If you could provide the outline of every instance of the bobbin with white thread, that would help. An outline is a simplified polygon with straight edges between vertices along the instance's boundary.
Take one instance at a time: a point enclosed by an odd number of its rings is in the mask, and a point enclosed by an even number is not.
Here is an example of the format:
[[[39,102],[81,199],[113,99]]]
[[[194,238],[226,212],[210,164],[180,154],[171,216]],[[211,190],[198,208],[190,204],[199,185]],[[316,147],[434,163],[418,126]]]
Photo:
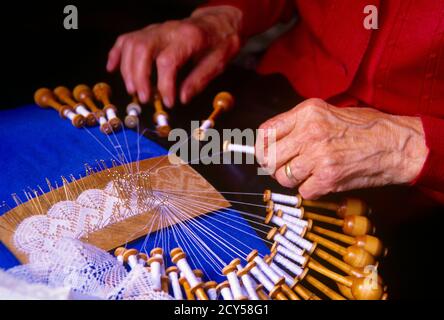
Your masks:
[[[258,296],[257,289],[257,285],[254,280],[253,280],[249,274],[249,270],[248,270],[244,268],[239,264],[237,266],[237,270],[238,270],[237,274],[241,279],[243,285],[247,293],[250,300],[260,300],[260,297]]]
[[[50,107],[58,111],[59,115],[64,119],[67,118],[71,120],[72,125],[78,128],[83,127],[86,121],[84,117],[80,114],[76,114],[73,110],[69,105],[63,105],[57,101],[55,96],[52,91],[47,88],[40,88],[35,92],[34,96],[34,100],[37,105],[43,108],[47,108]]]
[[[127,115],[126,116],[124,120],[125,126],[129,128],[135,128],[138,126],[139,122],[139,117],[142,111],[137,95],[133,95],[132,100],[132,102],[127,105],[126,110]]]
[[[196,294],[199,300],[208,300],[208,297],[206,293],[202,288],[203,284],[202,282],[199,282],[197,278],[193,272],[186,259],[186,254],[179,248],[175,248],[170,252],[172,262],[176,264],[181,272],[183,272],[185,277],[189,284],[191,288],[191,293]]]
[[[267,239],[271,241],[272,240],[276,241],[277,243],[281,244],[290,250],[297,251],[298,251],[299,247],[285,237],[279,233],[277,227],[276,229],[275,227],[271,229],[267,235]]]
[[[138,259],[138,250],[134,249],[128,249],[122,254],[124,263],[126,263],[131,267],[129,268],[133,269],[137,266],[139,266]]]
[[[265,203],[271,201],[292,206],[297,207],[297,208],[301,206],[302,202],[302,198],[298,193],[296,196],[292,196],[278,193],[274,193],[270,190],[269,189],[265,190],[263,195],[263,199]]]
[[[237,267],[240,263],[240,259],[238,258],[231,262],[222,269],[222,273],[227,277],[228,283],[229,281],[231,291],[235,300],[247,300],[248,298],[243,294],[241,285],[239,280],[237,276]]]
[[[259,283],[263,284],[266,289],[269,293],[269,296],[273,299],[284,300],[288,300],[286,296],[282,293],[280,285],[275,285],[267,276],[257,265],[256,262],[252,261],[253,262],[249,262],[245,268],[249,269],[251,274],[259,281]]]
[[[165,267],[164,254],[163,249],[158,247],[159,248],[153,248],[150,252],[150,256],[154,256],[159,258],[162,260],[161,271],[161,275],[163,275],[163,277],[166,273],[165,272]]]
[[[269,256],[264,256],[264,260],[274,272],[285,279],[285,281],[281,286],[282,290],[286,296],[290,298],[290,300],[301,300],[298,295],[294,292],[290,286],[294,285],[294,280],[290,275],[275,264]]]
[[[291,250],[275,242],[270,249],[271,253],[275,252],[279,253],[285,257],[303,266],[306,264],[307,260],[304,253],[304,249],[301,249],[298,251]]]
[[[218,299],[217,284],[215,281],[209,281],[205,283],[204,283],[203,287],[206,291],[208,296],[210,300],[216,300]]]
[[[279,215],[280,211],[279,210],[276,214],[272,211],[268,211],[264,221],[267,225],[271,222],[276,225],[280,227],[284,226],[282,225],[287,225],[288,228],[297,234],[304,236],[307,230],[307,228],[296,225],[293,223],[286,221],[281,217]]]
[[[153,284],[153,289],[157,291],[161,291],[162,289],[162,282],[161,277],[162,279],[161,267],[163,263],[163,261],[160,257],[156,256],[152,256],[148,259],[148,263],[151,269],[151,276]]]
[[[285,282],[288,285],[293,285],[294,281],[294,278],[287,272],[280,268],[277,264],[273,262],[273,260],[271,256],[268,255],[264,257],[264,261],[279,275],[285,278]]]
[[[105,113],[109,123],[115,132],[121,129],[122,124],[121,120],[117,116],[117,109],[110,101],[110,97],[112,93],[111,87],[106,83],[102,82],[96,84],[93,88],[93,92],[97,100],[102,102],[103,106],[103,110]]]
[[[307,230],[310,230],[311,229],[313,225],[313,221],[309,219],[307,220],[301,219],[282,212],[283,211],[279,210],[275,212],[276,216],[277,216],[283,219],[286,223],[290,223],[294,224],[298,226],[307,228]]]
[[[195,297],[191,290],[191,287],[189,283],[185,277],[181,276],[179,279],[179,283],[183,289],[185,293],[186,297],[186,300],[195,300]]]
[[[227,281],[225,281],[221,283],[216,287],[217,292],[221,295],[224,300],[232,300],[234,299],[231,291],[229,282]]]
[[[294,275],[299,278],[302,274],[303,276],[304,269],[292,261],[291,261],[280,254],[275,252],[270,255],[275,262],[281,265],[294,274]]]
[[[207,119],[203,121],[199,128],[195,129],[192,134],[195,139],[201,141],[205,138],[207,130],[214,127],[215,123],[215,119],[223,112],[226,112],[232,109],[234,105],[234,98],[230,93],[226,92],[219,92],[215,97],[213,101],[213,111]]]
[[[116,257],[118,262],[123,265],[124,264],[123,253],[127,250],[123,247],[119,247],[117,248],[116,248],[114,252],[114,256]]]
[[[309,241],[301,237],[295,233],[288,229],[286,225],[280,227],[279,232],[285,237],[289,240],[291,241],[301,248],[305,250],[310,254],[312,254],[316,247],[316,243],[314,242]]]
[[[282,212],[298,218],[302,218],[304,215],[304,208],[302,207],[300,208],[292,207],[272,202],[274,201],[269,201],[267,204],[266,210],[269,211],[274,211],[276,212],[280,210]]]
[[[249,154],[254,155],[255,153],[255,147],[246,145],[233,144],[228,141],[225,141],[223,145],[223,151],[226,152],[233,152]]]
[[[143,266],[145,266],[149,257],[148,258],[147,254],[143,253],[139,253],[137,259],[138,257],[138,263]]]
[[[179,271],[177,267],[176,266],[172,266],[167,269],[166,268],[166,273],[169,278],[170,284],[171,282],[171,287],[173,291],[173,295],[175,299],[179,300],[183,300],[183,295],[179,281]]]
[[[156,130],[157,134],[161,137],[168,137],[170,130],[171,132],[171,127],[170,127],[168,122],[169,118],[168,114],[165,111],[163,107],[162,98],[159,92],[157,90],[154,94],[154,98],[153,105],[154,103],[155,112],[153,116],[153,119],[156,125]]]
[[[96,118],[93,113],[86,109],[86,107],[81,103],[74,101],[71,92],[68,88],[63,86],[60,86],[54,89],[54,93],[60,101],[61,101],[72,107],[75,111],[77,113],[83,116],[85,118],[87,126],[93,126],[97,124],[97,122]]]
[[[271,269],[269,265],[259,257],[258,252],[257,250],[253,250],[246,258],[247,262],[252,262],[254,261],[257,265],[275,285],[281,285],[286,281],[283,277],[278,275],[273,269]]]
[[[73,91],[74,98],[78,101],[84,103],[94,114],[97,119],[98,117],[100,127],[100,131],[105,134],[109,134],[112,133],[112,127],[108,122],[105,117],[105,113],[101,109],[97,107],[93,100],[93,93],[87,85],[81,84],[75,87]]]

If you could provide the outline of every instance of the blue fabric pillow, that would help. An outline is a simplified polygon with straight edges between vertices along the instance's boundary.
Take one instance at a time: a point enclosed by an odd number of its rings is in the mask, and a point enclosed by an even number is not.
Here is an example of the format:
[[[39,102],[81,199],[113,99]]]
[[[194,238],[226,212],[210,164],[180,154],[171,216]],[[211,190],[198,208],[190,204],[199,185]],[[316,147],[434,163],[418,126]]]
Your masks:
[[[110,163],[111,159],[120,160],[116,156],[118,152],[124,155],[128,162],[167,154],[167,150],[155,143],[138,135],[134,131],[126,130],[107,136],[101,133],[98,127],[83,129],[74,128],[68,120],[62,120],[54,110],[43,110],[34,104],[0,112],[0,201],[4,201],[11,207],[16,206],[10,195],[14,193],[21,194],[22,190],[40,185],[45,189],[45,178],[60,185],[62,176],[67,177],[72,174],[76,177],[85,173],[85,162],[94,165],[98,159]],[[268,250],[263,241],[258,238],[256,234],[237,211],[229,209],[225,209],[220,212],[215,212],[187,223],[189,230],[197,234],[214,253],[223,261],[227,263],[237,256],[246,254],[254,248],[265,254]],[[166,249],[172,249],[179,243],[188,254],[191,263],[194,267],[203,269],[210,278],[217,281],[223,280],[217,262],[204,256],[198,244],[192,236],[184,234],[181,241],[177,236],[177,232],[173,232],[174,228],[170,228],[152,234],[148,237],[139,239],[128,246],[140,249],[142,246],[148,250],[162,242]],[[0,243],[0,268],[9,268],[19,263],[4,245]],[[238,246],[238,252],[233,252],[220,242],[220,238]],[[215,232],[215,238],[210,238],[202,226],[209,228]]]

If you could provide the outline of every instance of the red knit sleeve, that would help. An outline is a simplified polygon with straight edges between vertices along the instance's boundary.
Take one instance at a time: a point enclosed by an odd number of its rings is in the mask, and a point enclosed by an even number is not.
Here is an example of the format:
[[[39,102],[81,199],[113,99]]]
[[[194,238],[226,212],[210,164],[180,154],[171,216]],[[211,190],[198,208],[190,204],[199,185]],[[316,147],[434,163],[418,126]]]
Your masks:
[[[427,116],[421,116],[421,118],[425,134],[426,142],[429,152],[425,163],[419,175],[412,184],[420,185],[440,192],[444,192],[444,119]]]
[[[295,13],[294,4],[292,0],[210,0],[201,7],[227,5],[239,8],[243,15],[242,28],[242,36],[247,38],[265,31],[276,23],[288,21]]]

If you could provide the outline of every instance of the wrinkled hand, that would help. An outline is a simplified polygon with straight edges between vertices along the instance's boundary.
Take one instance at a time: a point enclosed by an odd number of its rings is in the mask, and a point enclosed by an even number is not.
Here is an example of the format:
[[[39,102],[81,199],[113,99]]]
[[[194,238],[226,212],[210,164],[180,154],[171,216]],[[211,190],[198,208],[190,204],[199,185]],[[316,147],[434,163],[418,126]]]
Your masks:
[[[258,156],[258,162],[264,166],[270,165],[267,148],[276,149],[276,170],[274,176],[281,185],[288,187],[299,187],[299,191],[305,199],[314,199],[331,192],[339,192],[354,189],[395,184],[405,184],[414,180],[420,172],[428,153],[425,142],[421,119],[414,117],[394,116],[369,108],[338,108],[318,99],[308,99],[294,108],[267,121],[259,129],[275,129],[277,141],[263,144],[265,156]],[[288,162],[294,179],[287,176],[284,168]]]
[[[109,53],[107,68],[109,72],[117,69],[119,65],[128,93],[137,93],[141,102],[146,103],[150,98],[150,78],[154,62],[156,63],[158,79],[157,86],[167,107],[172,107],[175,101],[177,72],[189,59],[194,59],[194,68],[183,82],[180,89],[180,99],[182,103],[186,103],[206,86],[212,79],[223,71],[228,61],[236,55],[240,48],[240,38],[239,33],[242,13],[238,9],[228,6],[221,6],[198,9],[189,18],[178,21],[170,21],[160,24],[150,25],[143,29],[120,36]]]

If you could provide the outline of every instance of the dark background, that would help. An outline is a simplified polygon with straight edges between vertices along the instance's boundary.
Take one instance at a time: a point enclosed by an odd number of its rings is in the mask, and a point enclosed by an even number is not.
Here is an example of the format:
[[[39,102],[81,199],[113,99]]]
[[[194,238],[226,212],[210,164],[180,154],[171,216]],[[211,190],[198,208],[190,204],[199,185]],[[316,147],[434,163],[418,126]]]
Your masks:
[[[1,47],[0,54],[2,88],[0,100],[0,108],[11,108],[33,102],[33,94],[36,89],[43,86],[53,88],[61,84],[71,88],[80,83],[93,84],[102,80],[111,83],[117,104],[124,105],[129,101],[119,74],[109,75],[105,69],[107,54],[119,34],[141,28],[151,23],[186,17],[201,0],[149,0],[141,1],[128,0],[119,2],[111,1],[96,1],[10,2],[0,4]],[[438,291],[443,284],[439,269],[439,250],[442,244],[443,211],[430,200],[423,198],[418,199],[419,192],[415,189],[389,187],[375,190],[362,190],[348,193],[366,199],[374,209],[372,217],[376,224],[379,235],[390,249],[390,254],[381,264],[381,272],[388,285],[391,298],[437,298],[443,295]],[[188,106],[177,106],[171,117],[173,127],[189,127],[189,120],[200,120],[208,113],[212,98],[220,90],[230,90],[236,98],[236,109],[216,124],[219,129],[224,127],[255,128],[263,121],[275,114],[291,107],[301,100],[293,91],[287,80],[278,75],[260,76],[242,67],[241,63],[232,66]],[[282,190],[270,177],[256,177],[254,166],[197,166],[198,170],[220,190],[251,192],[262,192],[266,187],[277,191]],[[79,30],[65,30],[63,26],[63,8],[69,4],[77,5],[79,15]],[[151,112],[143,112],[142,125],[152,130]],[[149,137],[167,147],[169,143],[147,132]],[[339,199],[342,195],[335,195],[330,198]]]

